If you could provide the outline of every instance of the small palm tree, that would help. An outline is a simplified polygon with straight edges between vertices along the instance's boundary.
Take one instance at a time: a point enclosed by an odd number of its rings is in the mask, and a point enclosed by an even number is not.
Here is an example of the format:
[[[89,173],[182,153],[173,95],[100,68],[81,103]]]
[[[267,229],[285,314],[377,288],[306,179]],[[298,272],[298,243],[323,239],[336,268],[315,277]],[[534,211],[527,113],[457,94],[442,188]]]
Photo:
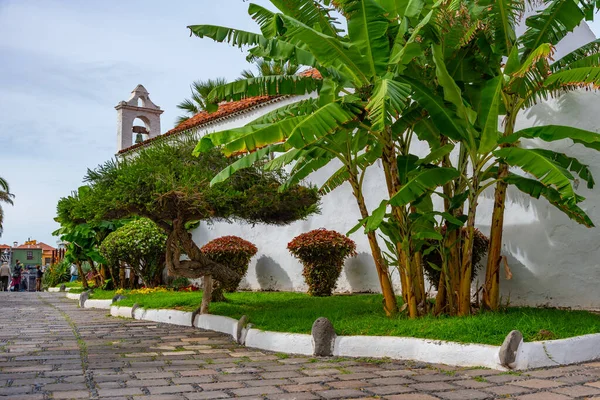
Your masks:
[[[227,83],[226,78],[215,78],[217,79],[200,80],[192,82],[191,89],[192,94],[191,99],[186,99],[177,105],[178,109],[185,111],[185,115],[178,116],[176,120],[176,126],[202,111],[206,110],[207,99],[208,95],[215,87],[223,85]]]
[[[13,203],[14,194],[11,194],[10,191],[9,186],[7,182],[4,178],[0,177],[0,202],[4,202],[12,205]],[[4,212],[0,203],[0,236],[2,235],[3,231],[3,226]]]
[[[291,64],[290,62],[276,61],[267,61],[263,59],[258,59],[253,63],[258,71],[258,75],[257,75],[251,70],[247,69],[242,71],[240,79],[248,79],[257,77],[258,76],[286,75],[293,75],[297,73],[299,69],[298,65]]]

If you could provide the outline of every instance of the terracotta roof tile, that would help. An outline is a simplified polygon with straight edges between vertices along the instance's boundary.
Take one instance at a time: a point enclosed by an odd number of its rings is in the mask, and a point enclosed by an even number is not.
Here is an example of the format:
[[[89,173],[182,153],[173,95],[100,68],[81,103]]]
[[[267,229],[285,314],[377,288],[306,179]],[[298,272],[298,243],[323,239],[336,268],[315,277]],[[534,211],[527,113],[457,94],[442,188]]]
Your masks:
[[[28,245],[24,244],[13,248],[16,249],[28,249],[37,250],[37,249],[41,250],[43,248],[38,244],[34,245],[26,244]]]
[[[47,244],[42,242],[38,242],[37,244],[44,250],[56,250],[56,248],[51,246]]]
[[[137,143],[127,148],[120,150],[119,154],[125,153],[132,150],[143,146],[156,140],[169,136],[175,135],[188,130],[216,120],[222,118],[229,116],[236,113],[273,100],[283,96],[257,96],[235,101],[218,104],[218,110],[212,113],[203,111],[195,115],[164,134],[146,140],[140,143]]]
[[[322,76],[320,72],[315,68],[310,68],[298,74],[300,76],[307,77],[311,77],[317,79],[322,79]]]

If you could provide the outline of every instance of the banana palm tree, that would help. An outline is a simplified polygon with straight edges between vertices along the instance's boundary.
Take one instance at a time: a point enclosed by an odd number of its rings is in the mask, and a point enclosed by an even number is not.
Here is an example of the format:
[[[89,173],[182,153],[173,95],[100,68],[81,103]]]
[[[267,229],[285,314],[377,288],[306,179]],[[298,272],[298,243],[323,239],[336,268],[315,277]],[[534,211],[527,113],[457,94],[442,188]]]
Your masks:
[[[4,178],[0,177],[0,202],[7,203],[12,205],[13,203],[14,194],[10,193],[10,189],[8,183]],[[3,232],[4,212],[2,207],[0,203],[0,237]]]
[[[547,141],[567,139],[593,149],[600,149],[597,134],[565,126],[539,126],[514,133],[516,119],[520,112],[542,100],[584,87],[598,89],[600,81],[600,39],[586,44],[553,62],[554,46],[583,21],[593,15],[599,4],[594,2],[567,0],[554,0],[547,3],[546,7],[526,19],[527,30],[519,37],[515,34],[515,26],[521,16],[526,4],[525,0],[500,0],[492,3],[488,17],[494,27],[498,45],[495,50],[507,59],[503,72],[505,79],[499,82],[496,100],[503,111],[503,131],[499,142],[502,148],[494,153],[502,159],[497,172],[498,182],[496,186],[485,284],[483,292],[484,306],[495,311],[499,305],[499,285],[503,221],[507,185],[512,183],[521,190],[535,197],[543,196],[573,219],[586,226],[593,226],[591,220],[575,205],[584,199],[574,194],[570,181],[571,175],[565,168],[570,170],[585,180],[591,189],[594,183],[587,167],[564,155],[552,152],[536,152],[517,147],[521,138],[537,138]],[[532,182],[508,172],[510,162],[538,177],[540,181]],[[550,167],[559,172],[553,180],[546,176],[548,169],[543,167],[542,163],[549,163]],[[556,186],[557,190],[552,189],[551,184]]]
[[[215,88],[228,82],[225,78],[215,78],[217,79],[200,80],[194,81],[191,86],[191,98],[184,100],[176,106],[178,108],[186,113],[176,118],[176,125],[178,125],[202,111],[205,111],[207,106],[207,100],[208,94]]]
[[[543,96],[575,83],[599,84],[592,56],[583,70],[566,71],[573,75],[541,74],[557,31],[573,29],[581,20],[573,22],[569,14],[591,7],[587,2],[575,3],[575,11],[567,0],[549,1],[547,10],[530,17],[524,46],[509,51],[506,67],[502,68],[503,48],[515,36],[505,28],[515,22],[498,23],[518,16],[522,9],[518,5],[507,14],[505,3],[477,4],[469,0],[446,2],[429,1],[402,3],[385,0],[341,0],[336,2],[308,0],[270,0],[279,11],[275,13],[252,3],[248,12],[260,26],[261,34],[212,25],[189,26],[194,35],[247,48],[251,56],[317,68],[323,80],[308,76],[271,75],[251,77],[215,88],[208,96],[211,103],[260,95],[302,95],[317,91],[317,97],[279,108],[243,127],[203,136],[196,149],[197,153],[219,146],[228,157],[248,153],[215,176],[213,183],[226,179],[237,170],[261,161],[270,153],[281,154],[264,167],[294,163],[292,179],[301,179],[337,159],[344,166],[329,178],[322,191],[349,180],[363,217],[358,226],[369,232],[377,228],[390,239],[389,251],[397,260],[405,303],[411,318],[427,312],[421,257],[425,238],[439,240],[449,258],[442,272],[444,292],[439,309],[452,314],[470,314],[473,236],[478,197],[487,187],[509,183],[535,197],[542,195],[576,221],[592,224],[577,204],[582,198],[573,192],[571,171],[590,182],[589,169],[573,158],[541,149],[531,150],[509,146],[522,137],[539,137],[548,141],[567,137],[590,147],[600,147],[600,135],[571,128],[532,128],[517,132],[498,133],[500,117],[513,111],[510,95],[531,89],[532,79],[539,73]],[[381,160],[389,196],[370,215],[364,206],[361,189],[364,170],[376,160]],[[387,265],[377,253],[375,235],[368,235],[385,302],[384,309],[391,316],[396,306]],[[410,144],[417,139],[428,142],[431,153],[422,159],[410,153]],[[434,211],[430,198],[438,187],[443,187],[444,212]],[[534,175],[535,179],[499,172],[504,163]],[[346,20],[347,32],[338,30],[330,6],[334,6]],[[456,237],[442,237],[435,227],[440,216]],[[453,166],[448,153],[456,147],[460,156]],[[455,233],[465,223],[465,239]],[[513,78],[523,79],[524,84],[515,87]],[[577,63],[590,55],[583,52]]]

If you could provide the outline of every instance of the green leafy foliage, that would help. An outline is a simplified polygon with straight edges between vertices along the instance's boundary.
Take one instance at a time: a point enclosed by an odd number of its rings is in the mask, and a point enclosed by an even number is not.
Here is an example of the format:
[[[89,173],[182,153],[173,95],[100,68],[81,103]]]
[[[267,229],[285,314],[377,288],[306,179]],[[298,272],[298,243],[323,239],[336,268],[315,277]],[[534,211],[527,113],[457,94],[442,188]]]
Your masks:
[[[300,260],[304,266],[303,275],[309,288],[308,293],[312,296],[330,296],[335,287],[343,266],[344,261],[347,257],[356,256],[356,245],[352,240],[337,232],[328,230],[322,228],[307,232],[296,237],[289,243],[287,247],[291,254]]]
[[[148,218],[141,218],[130,222],[108,235],[101,244],[100,249],[101,253],[116,273],[121,263],[125,263],[136,270],[137,275],[141,277],[146,287],[153,287],[161,283],[161,276],[164,266],[167,234]],[[113,272],[113,277],[118,275]]]
[[[232,292],[236,291],[241,281],[247,272],[250,260],[257,252],[256,246],[250,242],[236,236],[224,236],[213,240],[204,245],[200,250],[212,260],[216,262],[227,266],[239,274],[239,279],[227,284],[223,284],[223,289],[227,292]]]
[[[48,287],[52,287],[59,286],[60,284],[69,282],[70,278],[70,264],[67,260],[63,260],[58,263],[52,265],[45,270],[42,280],[43,286]]]

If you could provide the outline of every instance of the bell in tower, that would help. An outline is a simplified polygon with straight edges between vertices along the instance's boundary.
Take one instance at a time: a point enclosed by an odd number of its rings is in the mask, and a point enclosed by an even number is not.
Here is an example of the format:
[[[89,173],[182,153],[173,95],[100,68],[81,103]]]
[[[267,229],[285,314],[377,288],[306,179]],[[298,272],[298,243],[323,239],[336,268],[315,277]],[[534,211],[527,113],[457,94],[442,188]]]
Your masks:
[[[147,139],[153,138],[160,135],[160,115],[164,112],[150,100],[148,91],[140,84],[132,92],[130,98],[126,101],[121,101],[115,108],[117,111],[117,151],[125,149],[133,145],[133,133],[135,133],[135,143],[140,143]],[[134,125],[136,119],[141,120],[144,126]]]

